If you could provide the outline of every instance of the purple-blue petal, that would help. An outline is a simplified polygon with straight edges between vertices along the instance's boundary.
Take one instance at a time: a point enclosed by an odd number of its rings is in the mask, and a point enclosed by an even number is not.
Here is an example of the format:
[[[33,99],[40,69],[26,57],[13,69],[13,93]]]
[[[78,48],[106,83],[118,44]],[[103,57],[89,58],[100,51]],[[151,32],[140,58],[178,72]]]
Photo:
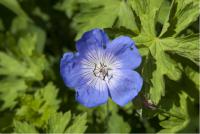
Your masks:
[[[76,89],[76,100],[83,105],[90,108],[91,107],[93,107],[106,103],[108,99],[108,89],[106,84],[99,86],[101,87],[97,87],[89,85],[88,86],[85,82],[85,84],[81,86]]]
[[[128,69],[134,69],[136,68],[141,64],[142,58],[139,52],[136,47],[134,41],[129,37],[125,36],[121,36],[115,39],[107,45],[107,51],[109,51],[113,53],[119,60],[123,65],[123,68]]]
[[[107,35],[103,30],[99,29],[94,29],[92,30],[87,32],[83,34],[83,36],[77,41],[76,46],[77,50],[81,55],[84,54],[85,54],[85,52],[89,49],[105,48],[107,43],[109,43],[109,39]]]
[[[78,84],[80,79],[81,79],[79,73],[80,75],[80,69],[79,64],[76,63],[78,62],[77,58],[79,54],[77,53],[68,52],[66,53],[65,53],[61,59],[60,66],[60,73],[64,81],[65,85],[71,88],[73,88]]]
[[[122,71],[121,74],[120,74],[114,78],[113,79],[109,84],[108,82],[109,93],[110,91],[110,96],[114,102],[121,106],[123,106],[125,105],[137,96],[141,89],[142,88],[143,80],[140,75],[136,72],[131,70],[120,70]]]

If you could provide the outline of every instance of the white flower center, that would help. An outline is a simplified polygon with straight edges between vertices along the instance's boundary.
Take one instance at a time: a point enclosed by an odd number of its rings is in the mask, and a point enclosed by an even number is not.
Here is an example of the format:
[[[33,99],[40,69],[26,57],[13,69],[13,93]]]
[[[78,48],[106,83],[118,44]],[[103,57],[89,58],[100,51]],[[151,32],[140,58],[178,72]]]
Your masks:
[[[94,75],[99,78],[103,80],[105,80],[107,76],[108,79],[110,79],[112,78],[112,74],[109,73],[110,69],[111,71],[112,69],[108,67],[108,66],[103,63],[100,62],[99,64],[95,64],[95,67],[93,71]]]
[[[87,84],[95,86],[96,86],[100,85],[98,84],[104,82],[109,83],[114,77],[120,73],[119,71],[121,67],[121,65],[120,60],[115,57],[112,53],[106,52],[102,50],[91,50],[86,54],[84,59],[81,62],[81,68],[82,74],[86,80],[87,78],[88,80]]]

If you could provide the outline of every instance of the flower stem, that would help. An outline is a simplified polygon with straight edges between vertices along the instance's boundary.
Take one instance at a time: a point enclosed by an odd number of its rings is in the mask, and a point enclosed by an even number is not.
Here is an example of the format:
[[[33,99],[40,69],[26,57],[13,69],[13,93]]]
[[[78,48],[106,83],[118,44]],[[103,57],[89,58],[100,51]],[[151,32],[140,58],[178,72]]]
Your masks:
[[[109,123],[107,122],[109,122],[110,114],[109,106],[109,102],[107,102],[106,105],[106,114],[105,121],[104,126],[105,124],[105,128],[107,131]]]

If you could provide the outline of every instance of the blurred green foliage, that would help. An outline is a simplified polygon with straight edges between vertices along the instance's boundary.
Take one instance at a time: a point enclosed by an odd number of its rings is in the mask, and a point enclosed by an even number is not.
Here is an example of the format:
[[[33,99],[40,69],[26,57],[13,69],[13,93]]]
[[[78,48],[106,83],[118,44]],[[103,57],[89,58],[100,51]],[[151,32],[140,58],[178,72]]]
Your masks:
[[[170,132],[174,133],[178,132],[187,133],[191,132],[198,133],[199,129],[199,36],[198,22],[199,20],[199,0],[56,0],[0,0],[0,116],[0,133],[8,132],[25,133],[29,132],[36,133],[59,133],[110,132],[130,133],[147,132],[155,133]],[[104,105],[94,108],[89,109],[82,106],[75,101],[75,96],[74,91],[65,87],[59,73],[59,61],[63,53],[69,51],[75,51],[75,41],[80,38],[82,34],[93,28],[103,28],[107,32],[111,39],[121,35],[126,35],[131,37],[136,43],[143,58],[142,64],[138,70],[141,74],[144,80],[144,84],[141,92],[135,99],[124,107],[119,107],[110,100]]]

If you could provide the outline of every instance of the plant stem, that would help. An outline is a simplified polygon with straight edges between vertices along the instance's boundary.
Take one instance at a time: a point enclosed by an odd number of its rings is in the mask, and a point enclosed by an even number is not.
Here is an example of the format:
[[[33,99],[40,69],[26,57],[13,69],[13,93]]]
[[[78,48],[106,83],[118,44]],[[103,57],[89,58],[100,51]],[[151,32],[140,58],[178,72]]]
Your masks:
[[[106,104],[106,111],[105,124],[104,122],[105,126],[106,131],[108,127],[108,124],[110,116],[109,103],[108,101]]]

